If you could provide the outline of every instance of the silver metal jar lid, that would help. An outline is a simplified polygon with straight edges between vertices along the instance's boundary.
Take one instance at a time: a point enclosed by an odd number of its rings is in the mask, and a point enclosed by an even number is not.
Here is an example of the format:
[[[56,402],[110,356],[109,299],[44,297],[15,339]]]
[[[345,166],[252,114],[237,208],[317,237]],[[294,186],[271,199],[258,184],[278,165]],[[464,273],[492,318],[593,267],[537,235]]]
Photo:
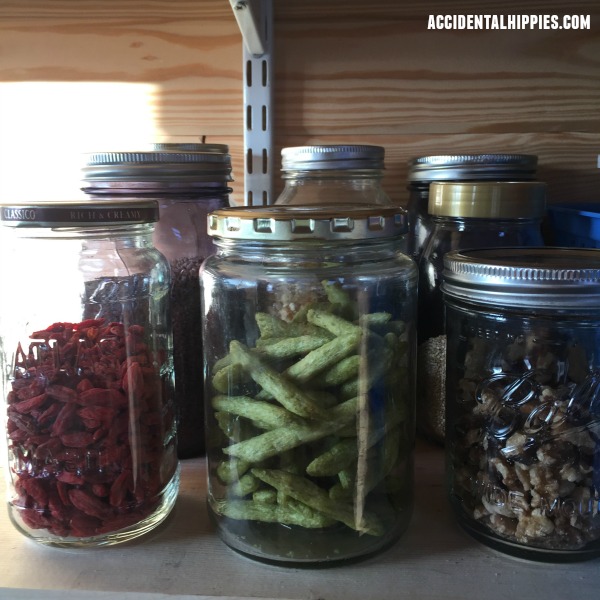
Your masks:
[[[538,159],[537,155],[517,154],[464,154],[462,155],[433,155],[414,158],[409,161],[409,171],[408,178],[409,182],[425,181],[493,180],[535,180]]]
[[[382,146],[364,145],[314,145],[283,148],[281,152],[282,162],[281,171],[294,170],[328,170],[371,169],[380,170],[384,169],[385,150]]]
[[[189,187],[195,185],[204,186],[226,187],[229,181],[233,181],[232,174],[231,159],[228,146],[223,144],[195,144],[159,143],[151,145],[148,150],[116,152],[111,151],[86,154],[86,163],[82,170],[85,192],[93,192],[104,188],[151,189],[157,187]]]
[[[364,206],[331,206],[333,207],[273,205],[268,207],[230,207],[217,210],[208,215],[208,233],[212,236],[228,239],[272,241],[316,240],[354,240],[398,237],[407,233],[408,227],[406,212],[401,208],[376,205]]]
[[[5,226],[20,228],[98,227],[113,226],[117,225],[153,223],[159,220],[159,206],[157,201],[149,200],[134,200],[121,201],[68,202],[50,202],[33,204],[0,204],[0,223]]]
[[[600,249],[547,247],[531,248],[512,247],[459,250],[447,253],[444,258],[442,290],[448,297],[488,305],[492,307],[573,309],[588,308],[600,309]]]

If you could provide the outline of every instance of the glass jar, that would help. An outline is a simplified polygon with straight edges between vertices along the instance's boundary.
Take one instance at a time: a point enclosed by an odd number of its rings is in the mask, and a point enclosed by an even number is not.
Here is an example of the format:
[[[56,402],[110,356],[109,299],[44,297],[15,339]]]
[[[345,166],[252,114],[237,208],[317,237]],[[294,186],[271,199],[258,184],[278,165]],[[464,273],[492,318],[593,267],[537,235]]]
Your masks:
[[[138,537],[164,521],[174,504],[180,483],[176,448],[176,426],[172,387],[172,355],[169,304],[169,269],[165,258],[152,246],[152,227],[159,215],[156,202],[135,202],[51,203],[1,207],[0,262],[6,292],[0,295],[0,357],[7,452],[7,490],[10,519],[19,531],[42,544],[67,547],[111,545]]]
[[[459,182],[464,181],[528,181],[535,180],[538,157],[534,155],[518,154],[487,154],[446,155],[433,155],[417,157],[410,160],[408,178],[409,202],[407,207],[409,219],[409,232],[407,238],[407,253],[418,262],[433,229],[433,223],[428,211],[429,193],[430,184],[435,181]]]
[[[199,269],[204,258],[214,252],[212,238],[207,235],[207,215],[215,210],[229,205],[231,174],[231,161],[226,144],[185,144],[163,143],[153,145],[150,150],[135,152],[109,152],[90,154],[84,171],[85,183],[84,191],[94,198],[152,198],[159,202],[160,218],[155,227],[153,238],[155,247],[168,259],[171,271],[171,295],[176,402],[178,413],[178,454],[181,459],[202,455],[205,451],[203,393],[204,383],[198,357],[202,355],[202,324],[200,320]]]
[[[392,202],[382,187],[381,182],[384,169],[385,149],[379,146],[367,145],[315,145],[283,148],[281,152],[282,160],[281,172],[285,184],[282,192],[276,200],[275,205],[315,205],[328,206],[334,204],[372,204],[391,205]]]
[[[210,215],[210,230],[217,244],[217,254],[205,261],[201,273],[205,334],[205,361],[207,405],[208,509],[225,544],[253,558],[281,563],[327,563],[360,557],[379,551],[397,540],[409,523],[413,500],[414,384],[416,293],[416,266],[398,248],[406,227],[405,213],[393,207],[300,207],[274,206],[267,208],[223,209]]]
[[[447,397],[447,479],[452,506],[461,525],[478,540],[505,553],[532,559],[562,561],[590,558],[600,554],[600,249],[533,248],[453,251],[446,256],[443,289],[447,313],[448,356]]]
[[[457,183],[435,182],[430,185],[429,210],[434,228],[419,263],[419,298],[417,384],[417,425],[419,432],[432,441],[443,444],[444,440],[446,337],[444,327],[444,304],[440,286],[443,268],[443,257],[448,251],[467,248],[517,246],[543,246],[541,223],[545,208],[545,184],[538,182],[481,182]]]

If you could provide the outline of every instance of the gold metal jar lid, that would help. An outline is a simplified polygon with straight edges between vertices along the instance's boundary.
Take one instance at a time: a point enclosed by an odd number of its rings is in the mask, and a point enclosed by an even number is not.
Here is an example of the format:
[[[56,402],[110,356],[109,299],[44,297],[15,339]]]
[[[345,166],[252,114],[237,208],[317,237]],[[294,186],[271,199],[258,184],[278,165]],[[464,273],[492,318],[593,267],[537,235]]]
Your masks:
[[[408,224],[406,211],[399,207],[375,205],[338,205],[327,207],[308,205],[273,205],[265,207],[229,207],[216,210],[208,215],[208,235],[228,239],[275,241],[316,240],[352,240],[400,237],[408,232]]]
[[[430,183],[428,210],[429,214],[435,216],[495,219],[541,219],[545,213],[546,184],[542,182],[528,182],[487,181],[483,182],[434,182]]]

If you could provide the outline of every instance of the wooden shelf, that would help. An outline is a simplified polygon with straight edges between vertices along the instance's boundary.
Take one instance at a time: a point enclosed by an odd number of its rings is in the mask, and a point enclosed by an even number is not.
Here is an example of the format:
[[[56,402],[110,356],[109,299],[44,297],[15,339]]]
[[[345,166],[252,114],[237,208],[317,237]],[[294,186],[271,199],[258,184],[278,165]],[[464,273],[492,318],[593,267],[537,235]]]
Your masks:
[[[473,540],[456,524],[446,500],[443,475],[443,452],[438,448],[419,442],[416,456],[416,507],[409,529],[396,545],[381,554],[351,565],[317,569],[277,567],[253,561],[232,551],[217,538],[206,514],[206,471],[204,459],[183,460],[181,491],[173,513],[161,527],[132,544],[92,550],[67,550],[44,547],[24,537],[14,529],[4,510],[0,516],[0,533],[3,551],[0,557],[0,598],[14,600],[101,600],[118,598],[124,600],[260,599],[313,600],[454,600],[524,598],[531,600],[566,599],[597,600],[600,587],[600,560],[571,564],[545,564],[516,559],[489,549]]]

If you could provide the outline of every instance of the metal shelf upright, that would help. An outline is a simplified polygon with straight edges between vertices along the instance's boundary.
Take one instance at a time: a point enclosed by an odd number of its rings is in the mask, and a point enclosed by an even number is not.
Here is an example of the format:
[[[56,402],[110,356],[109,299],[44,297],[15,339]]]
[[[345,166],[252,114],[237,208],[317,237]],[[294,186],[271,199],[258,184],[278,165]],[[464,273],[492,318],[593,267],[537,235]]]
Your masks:
[[[243,48],[244,157],[244,203],[249,206],[259,206],[273,203],[273,92],[272,88],[273,76],[273,0],[229,0],[244,41]]]

